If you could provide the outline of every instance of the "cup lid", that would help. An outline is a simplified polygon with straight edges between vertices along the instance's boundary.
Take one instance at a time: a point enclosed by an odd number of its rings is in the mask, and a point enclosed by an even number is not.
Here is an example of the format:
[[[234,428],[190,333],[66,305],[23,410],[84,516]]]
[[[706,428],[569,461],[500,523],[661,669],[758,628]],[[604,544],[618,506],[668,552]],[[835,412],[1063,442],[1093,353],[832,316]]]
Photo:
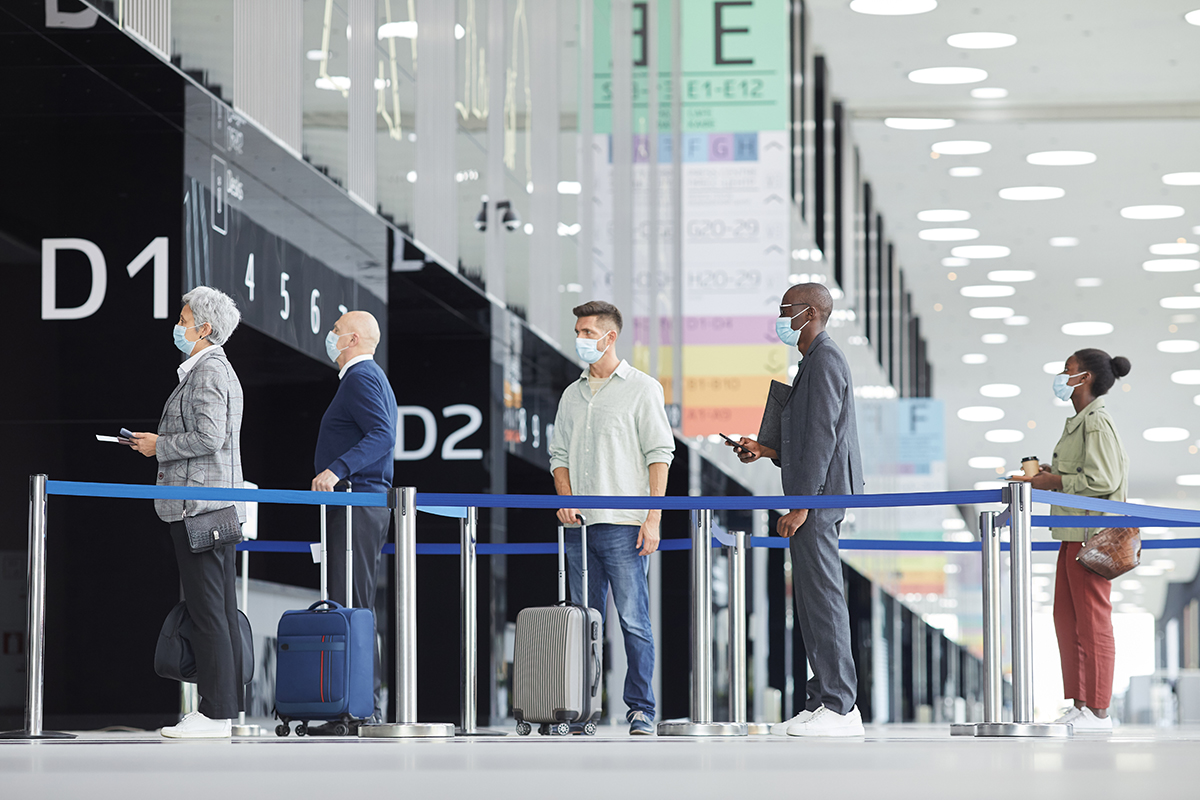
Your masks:
[[[1035,456],[1030,456],[1022,458],[1022,463],[1029,461],[1037,461],[1039,457]]]

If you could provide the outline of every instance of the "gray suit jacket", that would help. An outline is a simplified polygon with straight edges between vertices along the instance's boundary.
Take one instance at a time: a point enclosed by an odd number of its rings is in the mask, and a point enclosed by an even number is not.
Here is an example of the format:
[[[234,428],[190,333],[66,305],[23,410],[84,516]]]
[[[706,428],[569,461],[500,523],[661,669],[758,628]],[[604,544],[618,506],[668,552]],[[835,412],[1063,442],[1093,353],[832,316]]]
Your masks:
[[[240,429],[243,411],[243,394],[239,379],[221,347],[216,346],[188,372],[166,401],[158,429],[156,453],[159,463],[156,484],[174,486],[243,487],[240,453]],[[174,522],[188,516],[230,506],[231,502],[164,499],[155,499],[155,510],[163,521]],[[236,503],[240,520],[245,521],[245,503]]]
[[[851,372],[845,356],[824,331],[819,334],[802,362],[781,414],[781,446],[779,451],[783,489],[786,495],[855,494],[863,492],[863,474],[857,429]]]

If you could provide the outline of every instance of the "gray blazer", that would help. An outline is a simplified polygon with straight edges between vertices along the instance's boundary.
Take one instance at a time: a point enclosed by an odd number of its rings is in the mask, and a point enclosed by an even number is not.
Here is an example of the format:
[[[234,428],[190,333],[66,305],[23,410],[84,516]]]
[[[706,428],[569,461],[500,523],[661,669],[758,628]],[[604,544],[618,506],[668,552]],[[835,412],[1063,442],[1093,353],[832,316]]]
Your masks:
[[[817,337],[799,366],[799,370],[781,414],[781,446],[779,451],[783,489],[786,495],[853,494],[862,493],[864,485],[855,411],[852,377],[846,357],[824,330]]]
[[[167,399],[158,428],[156,451],[159,467],[156,484],[173,486],[243,487],[243,480],[240,453],[240,429],[243,412],[243,394],[239,379],[221,347],[216,346],[190,370]],[[185,514],[189,516],[229,506],[228,501],[211,501],[156,499],[153,504],[161,520],[168,522],[180,521]],[[240,520],[245,522],[245,505],[236,503]]]

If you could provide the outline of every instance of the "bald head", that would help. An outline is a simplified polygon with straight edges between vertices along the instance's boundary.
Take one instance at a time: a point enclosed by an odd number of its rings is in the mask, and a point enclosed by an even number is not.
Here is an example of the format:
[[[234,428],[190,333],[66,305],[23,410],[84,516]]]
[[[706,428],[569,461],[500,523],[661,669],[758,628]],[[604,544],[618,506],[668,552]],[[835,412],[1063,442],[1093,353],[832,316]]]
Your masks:
[[[808,304],[816,310],[822,326],[829,321],[832,311],[832,298],[827,288],[823,285],[815,283],[802,283],[794,285],[786,291],[782,301],[783,304]]]
[[[381,338],[381,333],[379,325],[375,317],[370,312],[356,310],[348,312],[341,317],[335,325],[334,330],[336,334],[357,334],[363,352],[373,353],[377,348]]]

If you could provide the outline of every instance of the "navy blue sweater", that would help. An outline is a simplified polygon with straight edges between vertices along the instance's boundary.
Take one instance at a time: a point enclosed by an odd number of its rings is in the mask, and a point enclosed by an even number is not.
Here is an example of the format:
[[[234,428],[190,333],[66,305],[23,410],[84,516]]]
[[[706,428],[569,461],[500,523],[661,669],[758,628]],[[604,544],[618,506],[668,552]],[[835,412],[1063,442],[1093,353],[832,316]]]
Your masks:
[[[322,419],[315,452],[314,465],[316,475],[329,468],[340,480],[350,479],[353,491],[386,492],[392,485],[398,411],[395,396],[385,373],[373,360],[366,360],[351,366],[342,379],[337,392]]]

